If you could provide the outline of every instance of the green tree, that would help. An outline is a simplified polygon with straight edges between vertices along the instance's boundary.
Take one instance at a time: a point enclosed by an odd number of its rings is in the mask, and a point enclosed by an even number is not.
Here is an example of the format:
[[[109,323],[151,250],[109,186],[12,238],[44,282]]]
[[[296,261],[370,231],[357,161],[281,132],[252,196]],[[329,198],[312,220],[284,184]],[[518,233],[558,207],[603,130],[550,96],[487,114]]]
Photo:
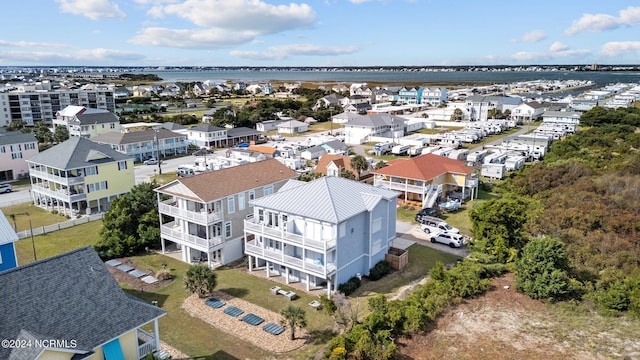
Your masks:
[[[356,176],[353,172],[343,169],[340,172],[340,177],[341,177],[352,180],[356,180]]]
[[[531,240],[522,250],[522,256],[515,262],[516,274],[516,289],[526,294],[534,299],[547,299],[551,301],[556,301],[566,299],[569,295],[571,291],[570,279],[568,274],[569,264],[564,245],[560,240],[549,237],[544,237]]]
[[[375,165],[375,170],[380,169],[387,166],[386,162],[385,162],[382,160],[378,161]]]
[[[185,288],[193,294],[197,293],[200,298],[202,298],[211,293],[217,285],[217,276],[214,271],[204,264],[193,264],[186,272],[184,280]]]
[[[6,126],[6,130],[9,131],[19,131],[21,130],[25,127],[25,123],[21,120],[13,120]]]
[[[451,121],[461,121],[463,118],[463,112],[460,108],[456,108],[450,118]]]
[[[355,179],[359,180],[362,173],[364,171],[369,169],[369,164],[365,157],[361,155],[355,155],[355,156],[351,158],[350,164],[352,168],[356,170],[357,174],[357,178]]]
[[[524,227],[529,217],[529,212],[535,213],[535,207],[533,202],[516,195],[512,195],[488,201],[477,207],[474,207],[470,213],[473,233],[475,237],[471,244],[473,249],[486,253],[494,257],[498,262],[510,262],[515,260],[517,253],[526,243],[526,237],[524,233]]]
[[[291,340],[295,340],[295,331],[299,328],[303,328],[307,326],[306,313],[302,308],[290,304],[287,308],[281,310],[281,314],[283,318],[281,321],[281,325],[291,328]]]
[[[319,178],[323,176],[323,174],[322,173],[310,172],[312,173],[307,173],[301,174],[298,178],[298,180],[306,182],[312,181]]]
[[[103,219],[103,227],[100,233],[100,238],[95,246],[97,252],[104,258],[109,258],[134,255],[147,247],[158,247],[160,235],[157,197],[154,191],[158,184],[154,181],[149,183],[144,183],[134,186],[131,191],[113,202],[110,210],[105,213]]]
[[[43,144],[50,143],[53,141],[53,134],[46,124],[42,121],[38,121],[33,129],[33,133],[39,143]]]
[[[69,134],[68,129],[64,126],[56,126],[53,136],[53,140],[57,143],[60,143],[65,141],[69,138]]]

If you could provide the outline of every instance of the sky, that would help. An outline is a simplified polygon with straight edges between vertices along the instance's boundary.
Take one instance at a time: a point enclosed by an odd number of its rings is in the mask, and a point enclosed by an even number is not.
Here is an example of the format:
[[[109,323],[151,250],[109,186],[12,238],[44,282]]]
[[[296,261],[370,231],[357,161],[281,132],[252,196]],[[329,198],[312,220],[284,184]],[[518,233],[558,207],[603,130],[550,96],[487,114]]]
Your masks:
[[[347,66],[512,65],[543,64],[640,64],[640,2],[611,0],[540,0],[531,2],[499,0],[310,0],[304,1],[248,0],[27,0],[3,2],[3,19],[0,23],[0,66]]]

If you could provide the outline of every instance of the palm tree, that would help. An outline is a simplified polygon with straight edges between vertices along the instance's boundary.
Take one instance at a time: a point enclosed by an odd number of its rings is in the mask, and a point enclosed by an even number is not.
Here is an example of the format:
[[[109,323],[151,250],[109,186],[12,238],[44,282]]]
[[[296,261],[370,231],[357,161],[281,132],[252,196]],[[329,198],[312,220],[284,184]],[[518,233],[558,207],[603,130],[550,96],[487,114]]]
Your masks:
[[[191,266],[186,273],[184,280],[186,289],[193,293],[197,293],[200,298],[202,298],[211,293],[217,284],[217,277],[215,273],[204,264],[196,264]]]
[[[281,314],[283,318],[280,322],[284,327],[288,326],[291,330],[291,340],[295,340],[295,330],[298,328],[303,328],[307,326],[306,315],[305,311],[301,307],[297,307],[293,305],[290,305],[286,308],[281,310]]]
[[[361,172],[369,169],[369,164],[365,157],[361,155],[356,155],[351,159],[350,164],[352,168],[356,170],[357,174],[357,180],[360,180]]]

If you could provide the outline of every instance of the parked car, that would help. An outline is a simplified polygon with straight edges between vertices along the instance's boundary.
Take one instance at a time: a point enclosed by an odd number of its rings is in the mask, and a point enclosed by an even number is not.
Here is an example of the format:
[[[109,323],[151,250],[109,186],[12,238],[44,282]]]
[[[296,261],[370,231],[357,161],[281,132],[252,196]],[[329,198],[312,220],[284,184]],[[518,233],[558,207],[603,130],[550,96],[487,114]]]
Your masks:
[[[0,184],[0,193],[8,193],[13,191],[11,185],[7,183],[3,184]]]
[[[437,208],[425,208],[421,210],[415,215],[415,220],[420,223],[422,218],[422,217],[426,216],[435,217],[439,217],[441,213],[439,209]]]
[[[447,232],[441,232],[432,236],[430,240],[433,243],[437,243],[435,242],[446,244],[453,248],[457,248],[463,246],[466,242],[464,235]]]
[[[202,156],[214,153],[210,150],[205,148],[202,149],[198,150],[194,152],[193,153],[194,156]]]
[[[421,219],[421,228],[425,233],[430,234],[436,234],[442,232],[455,233],[459,233],[458,229],[453,227],[447,223],[443,220],[435,217],[423,216]]]
[[[155,158],[149,158],[142,163],[145,165],[157,165],[159,161]]]

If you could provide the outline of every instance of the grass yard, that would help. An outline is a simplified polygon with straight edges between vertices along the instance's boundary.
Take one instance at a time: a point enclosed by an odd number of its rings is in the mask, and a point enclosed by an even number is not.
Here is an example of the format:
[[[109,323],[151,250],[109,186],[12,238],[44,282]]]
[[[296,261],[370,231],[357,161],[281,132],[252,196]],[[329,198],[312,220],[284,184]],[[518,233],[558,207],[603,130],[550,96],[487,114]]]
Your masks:
[[[2,208],[2,211],[9,222],[13,226],[14,222],[10,215],[15,215],[15,225],[18,232],[26,230],[29,230],[30,226],[29,221],[31,221],[31,227],[35,228],[37,227],[54,224],[68,220],[65,216],[57,214],[53,214],[50,212],[32,204],[33,203],[24,203],[22,204],[18,204]]]
[[[326,121],[324,122],[320,122],[313,124],[309,126],[309,132],[313,132],[336,131],[345,127],[341,124],[337,124],[333,123],[330,121]]]
[[[190,265],[160,254],[149,254],[129,258],[141,269],[156,271],[162,269],[164,263],[176,278],[169,285],[151,290],[132,289],[128,284],[120,284],[127,292],[149,302],[156,300],[161,307],[167,311],[167,315],[160,319],[160,335],[162,340],[195,358],[212,359],[258,359],[266,357],[263,350],[212,326],[201,320],[190,316],[181,308],[184,301],[190,294],[184,289],[183,276]],[[301,307],[305,310],[308,324],[307,328],[313,340],[302,348],[283,355],[286,359],[311,359],[322,349],[333,336],[333,319],[323,312],[311,309],[307,304],[318,297],[299,291],[295,291],[300,297],[292,302],[286,301],[283,297],[271,295],[270,287],[275,284],[262,277],[248,274],[245,265],[236,268],[224,267],[216,270],[218,284],[216,289],[260,306],[277,313],[290,304]],[[364,315],[367,311],[367,299],[372,295],[393,292],[426,276],[433,265],[438,261],[446,263],[455,262],[459,257],[414,244],[409,250],[409,265],[405,270],[393,273],[378,281],[365,283],[351,298],[353,303],[359,304],[360,312]],[[97,221],[35,237],[34,240],[38,259],[42,259],[81,247],[95,244],[98,240],[102,223]],[[34,261],[31,239],[22,239],[16,243],[19,264],[24,265]],[[272,358],[281,358],[279,354]]]
[[[37,258],[42,259],[50,257],[79,248],[95,244],[99,238],[99,232],[102,227],[102,221],[94,221],[43,235],[35,236],[34,240]],[[16,242],[16,251],[19,265],[24,265],[34,261],[33,254],[33,248],[31,238],[26,238]]]

